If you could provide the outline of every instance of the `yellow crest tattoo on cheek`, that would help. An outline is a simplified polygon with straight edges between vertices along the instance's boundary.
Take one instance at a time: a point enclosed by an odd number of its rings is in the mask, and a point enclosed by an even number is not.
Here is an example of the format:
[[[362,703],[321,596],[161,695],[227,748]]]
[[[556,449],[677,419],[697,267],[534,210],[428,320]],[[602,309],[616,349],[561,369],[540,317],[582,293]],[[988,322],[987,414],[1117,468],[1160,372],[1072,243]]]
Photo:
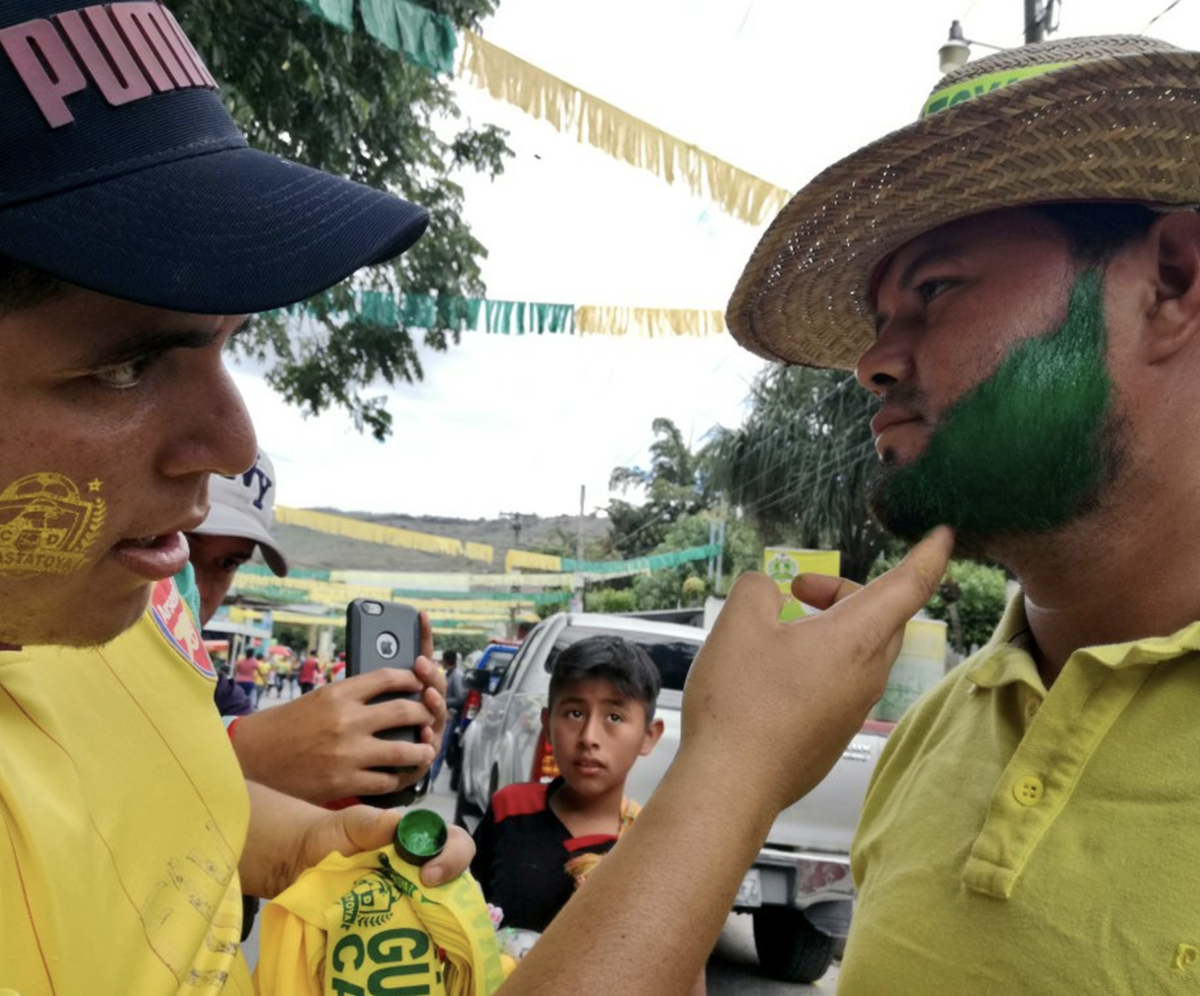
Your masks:
[[[0,573],[65,574],[83,567],[88,551],[102,530],[106,517],[106,504],[99,494],[103,485],[99,479],[93,479],[82,489],[67,476],[53,472],[41,472],[20,477],[0,490]]]

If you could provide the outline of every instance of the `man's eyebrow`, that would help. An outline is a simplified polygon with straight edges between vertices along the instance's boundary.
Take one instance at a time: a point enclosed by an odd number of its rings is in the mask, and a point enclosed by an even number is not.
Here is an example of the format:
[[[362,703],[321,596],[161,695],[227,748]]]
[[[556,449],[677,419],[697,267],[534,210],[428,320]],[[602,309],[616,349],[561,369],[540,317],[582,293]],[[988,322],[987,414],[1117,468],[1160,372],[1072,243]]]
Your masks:
[[[963,253],[963,247],[957,243],[941,243],[931,245],[916,255],[907,265],[902,272],[899,279],[899,288],[908,289],[921,269],[932,264],[944,262],[961,257]]]
[[[600,699],[599,704],[608,706],[627,707],[632,700],[624,697],[620,698],[613,697]],[[582,704],[586,704],[588,700],[581,696],[563,696],[558,699],[560,704],[567,705],[573,704],[577,705]]]
[[[960,258],[964,252],[960,243],[943,242],[929,245],[910,260],[901,273],[897,285],[900,290],[910,289],[914,280],[921,269],[929,265]],[[886,266],[876,279],[872,296],[873,302],[877,299],[878,289],[886,275]],[[876,336],[880,332],[885,318],[876,308],[874,321]]]
[[[87,358],[86,367],[106,367],[117,366],[176,349],[203,349],[211,346],[222,336],[220,331],[170,330],[151,330],[136,333],[110,345],[104,346]],[[252,322],[252,316],[247,316],[230,335],[230,339],[244,332]]]

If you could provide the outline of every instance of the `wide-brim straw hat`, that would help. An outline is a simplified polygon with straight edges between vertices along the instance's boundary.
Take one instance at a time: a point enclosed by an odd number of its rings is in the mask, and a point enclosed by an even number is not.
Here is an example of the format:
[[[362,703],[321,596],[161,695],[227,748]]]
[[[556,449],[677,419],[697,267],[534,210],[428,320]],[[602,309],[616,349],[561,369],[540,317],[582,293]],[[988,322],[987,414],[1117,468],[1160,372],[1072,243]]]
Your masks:
[[[1165,206],[1200,205],[1200,55],[1146,37],[1069,38],[1003,51],[971,63],[941,79],[924,106],[919,120],[861,149],[826,170],[795,195],[768,228],[744,270],[727,308],[727,325],[740,344],[764,357],[818,367],[851,369],[875,339],[870,288],[880,264],[908,241],[950,221],[1000,208],[1070,201],[1129,201]]]

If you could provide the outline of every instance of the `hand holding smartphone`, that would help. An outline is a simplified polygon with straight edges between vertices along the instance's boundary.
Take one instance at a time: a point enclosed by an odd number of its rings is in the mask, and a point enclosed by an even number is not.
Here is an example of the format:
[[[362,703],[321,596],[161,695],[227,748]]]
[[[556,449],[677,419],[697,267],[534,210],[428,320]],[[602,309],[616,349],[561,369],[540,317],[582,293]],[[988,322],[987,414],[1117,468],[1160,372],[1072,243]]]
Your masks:
[[[346,673],[349,677],[382,668],[413,669],[420,650],[420,622],[417,610],[406,604],[355,598],[347,607],[347,658]],[[362,797],[363,802],[384,808],[410,804],[419,794],[414,786],[399,791],[376,796]],[[388,740],[417,743],[419,727],[402,727],[377,732],[376,736]],[[380,695],[369,701],[368,705],[404,698],[416,701],[420,695],[393,692]],[[395,773],[403,769],[379,769]]]

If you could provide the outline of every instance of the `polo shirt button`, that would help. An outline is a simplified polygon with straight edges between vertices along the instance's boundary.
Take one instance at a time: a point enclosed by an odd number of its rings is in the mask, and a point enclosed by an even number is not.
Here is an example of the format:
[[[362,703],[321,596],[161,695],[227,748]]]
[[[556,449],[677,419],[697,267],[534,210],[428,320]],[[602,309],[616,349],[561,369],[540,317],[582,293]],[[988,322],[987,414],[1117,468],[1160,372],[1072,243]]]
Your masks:
[[[1028,702],[1025,708],[1026,721],[1031,721],[1037,713],[1040,707],[1040,702],[1034,698]]]
[[[1032,806],[1039,802],[1044,793],[1044,785],[1038,777],[1027,776],[1017,780],[1013,787],[1014,798],[1021,804],[1025,806]]]

